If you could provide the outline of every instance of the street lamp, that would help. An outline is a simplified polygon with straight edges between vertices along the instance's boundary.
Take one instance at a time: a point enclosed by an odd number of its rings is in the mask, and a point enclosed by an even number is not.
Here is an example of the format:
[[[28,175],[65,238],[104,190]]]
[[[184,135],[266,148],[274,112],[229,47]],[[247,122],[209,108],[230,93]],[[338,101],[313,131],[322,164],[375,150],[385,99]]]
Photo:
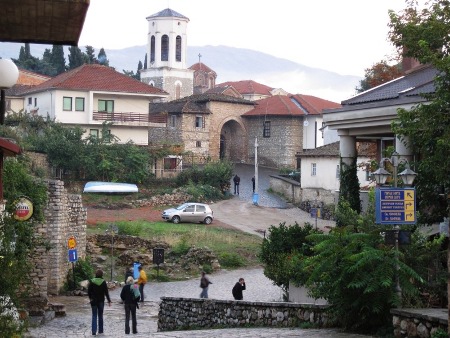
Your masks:
[[[394,188],[397,188],[397,176],[401,177],[404,185],[408,186],[412,185],[417,175],[414,171],[410,169],[409,162],[405,159],[399,160],[399,154],[393,151],[391,158],[382,158],[380,162],[379,168],[373,173],[373,175],[378,186],[384,185],[386,181],[391,175],[388,171],[384,169],[384,163],[387,162],[391,163],[393,167]],[[397,223],[394,227],[396,258],[396,292],[399,300],[403,299],[402,298],[402,292],[400,284],[399,275],[399,232],[400,228]],[[405,162],[406,169],[399,174],[397,174],[398,170],[398,166],[400,162]]]
[[[18,79],[19,75],[19,71],[16,65],[9,59],[0,59],[0,119],[0,125],[3,125],[6,112],[6,105],[5,90],[15,85]]]

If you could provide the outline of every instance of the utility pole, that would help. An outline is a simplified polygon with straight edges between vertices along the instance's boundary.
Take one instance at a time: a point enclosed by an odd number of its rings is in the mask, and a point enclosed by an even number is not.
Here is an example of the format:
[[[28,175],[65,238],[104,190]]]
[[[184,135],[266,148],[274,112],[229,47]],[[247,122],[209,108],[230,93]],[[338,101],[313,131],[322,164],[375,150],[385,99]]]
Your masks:
[[[255,191],[253,197],[253,204],[258,205],[258,160],[257,156],[258,150],[258,144],[256,136],[255,139],[255,146],[254,144],[255,150],[254,149],[255,153]]]

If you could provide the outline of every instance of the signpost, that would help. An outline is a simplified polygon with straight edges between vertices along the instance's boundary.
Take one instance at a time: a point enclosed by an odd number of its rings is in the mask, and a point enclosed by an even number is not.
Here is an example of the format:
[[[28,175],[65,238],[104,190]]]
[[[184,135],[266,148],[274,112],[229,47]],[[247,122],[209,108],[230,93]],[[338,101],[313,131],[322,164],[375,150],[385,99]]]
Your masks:
[[[154,248],[153,251],[153,263],[157,265],[157,277],[159,280],[159,265],[163,263],[164,263],[164,249],[162,248]]]
[[[321,218],[321,209],[319,208],[311,208],[310,212],[311,216],[311,217],[315,219],[315,227],[317,231],[317,219],[320,218]]]
[[[77,242],[75,237],[74,236],[70,236],[67,241],[68,253],[68,259],[69,261],[72,265],[73,285],[74,289],[76,286],[75,278],[74,265],[78,259],[77,251],[76,246],[77,248]]]
[[[394,188],[385,187],[376,189],[376,224],[416,224],[416,196],[414,188]]]

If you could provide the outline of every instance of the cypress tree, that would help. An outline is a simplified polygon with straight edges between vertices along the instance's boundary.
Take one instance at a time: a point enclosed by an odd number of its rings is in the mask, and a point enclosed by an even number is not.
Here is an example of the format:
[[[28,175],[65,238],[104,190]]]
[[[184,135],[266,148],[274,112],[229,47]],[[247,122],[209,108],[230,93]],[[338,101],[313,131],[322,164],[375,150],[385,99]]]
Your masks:
[[[69,70],[74,69],[84,64],[85,63],[84,61],[83,54],[78,46],[72,46],[70,47],[69,48],[69,53],[68,57],[69,63],[68,68]]]

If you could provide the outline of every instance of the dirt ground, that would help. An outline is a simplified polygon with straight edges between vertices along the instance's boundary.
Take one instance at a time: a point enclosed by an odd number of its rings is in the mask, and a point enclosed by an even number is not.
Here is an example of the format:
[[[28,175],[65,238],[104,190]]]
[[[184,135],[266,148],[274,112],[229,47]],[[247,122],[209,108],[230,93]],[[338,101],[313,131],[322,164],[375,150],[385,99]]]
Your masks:
[[[97,208],[87,205],[87,226],[93,226],[99,223],[105,223],[119,221],[135,221],[142,220],[151,222],[162,221],[161,215],[162,211],[151,206],[147,206],[136,208],[107,209],[103,208]],[[231,229],[236,229],[235,227],[215,219],[210,226],[221,227]]]

